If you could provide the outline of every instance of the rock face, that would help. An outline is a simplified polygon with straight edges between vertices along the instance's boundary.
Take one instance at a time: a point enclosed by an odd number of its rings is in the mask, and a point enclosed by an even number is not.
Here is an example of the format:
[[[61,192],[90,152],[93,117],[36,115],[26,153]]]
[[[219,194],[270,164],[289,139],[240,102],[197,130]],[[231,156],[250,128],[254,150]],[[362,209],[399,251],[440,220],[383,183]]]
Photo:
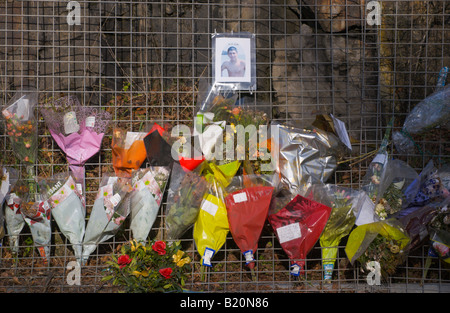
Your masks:
[[[277,100],[279,111],[292,117],[301,119],[307,123],[315,118],[315,114],[324,113],[331,113],[348,123],[349,130],[359,130],[361,126],[361,118],[373,119],[373,115],[376,111],[376,104],[375,100],[370,101],[369,95],[363,93],[364,86],[376,83],[376,76],[370,77],[365,71],[370,66],[367,61],[374,57],[375,53],[373,49],[367,49],[359,38],[327,34],[316,34],[310,26],[302,24],[299,34],[291,35],[275,41],[275,55],[274,64],[272,68],[273,86],[277,93]]]
[[[361,24],[364,20],[364,12],[365,0],[300,0],[299,4],[308,6],[315,15],[322,29],[327,32],[341,32],[353,26],[361,26]]]

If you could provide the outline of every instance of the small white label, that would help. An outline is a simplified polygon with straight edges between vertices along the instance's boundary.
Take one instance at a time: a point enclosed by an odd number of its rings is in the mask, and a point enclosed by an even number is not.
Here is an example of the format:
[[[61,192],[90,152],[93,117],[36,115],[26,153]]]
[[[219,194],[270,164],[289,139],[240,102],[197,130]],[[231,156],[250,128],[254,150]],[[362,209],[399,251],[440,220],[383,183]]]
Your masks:
[[[248,200],[247,197],[246,193],[244,192],[236,194],[234,194],[233,197],[235,203],[239,203],[244,202]]]
[[[244,257],[245,257],[246,263],[250,263],[254,261],[253,253],[252,250],[248,250],[243,253]]]
[[[9,196],[7,203],[8,206],[13,205],[14,201],[14,197],[15,198],[18,196],[14,193],[11,193]]]
[[[83,190],[82,189],[82,184],[78,183],[77,182],[76,187],[77,189],[80,194],[82,194]]]
[[[90,116],[86,118],[85,122],[85,126],[87,127],[91,127],[91,128],[95,126],[95,116]]]
[[[300,268],[301,269],[299,265],[297,264],[295,264],[291,266],[291,270],[290,271],[291,275],[295,276],[299,276],[300,272]]]
[[[111,205],[112,203],[115,208],[118,205],[122,198],[121,197],[119,194],[117,194],[113,195],[110,199]]]
[[[279,228],[278,227],[277,232],[280,244],[296,239],[301,237],[301,232],[299,223],[294,223]]]
[[[73,111],[72,111],[65,114],[63,120],[64,124],[64,128],[66,135],[71,134],[79,131],[79,127],[80,128],[76,117],[76,113]]]
[[[217,213],[218,207],[217,205],[205,199],[202,204],[200,209],[212,215],[213,217]]]
[[[205,248],[205,250],[202,260],[203,258],[203,265],[211,267],[212,266],[211,262],[211,258],[212,258],[215,252],[214,250],[209,248]]]

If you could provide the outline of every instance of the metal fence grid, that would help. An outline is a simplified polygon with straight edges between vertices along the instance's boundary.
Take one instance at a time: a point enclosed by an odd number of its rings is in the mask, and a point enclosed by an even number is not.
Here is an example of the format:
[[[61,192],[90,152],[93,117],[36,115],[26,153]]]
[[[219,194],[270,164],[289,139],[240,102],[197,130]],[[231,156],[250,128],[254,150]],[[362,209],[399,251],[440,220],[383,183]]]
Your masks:
[[[368,25],[364,0],[276,0],[130,1],[77,1],[81,8],[80,25],[67,25],[68,1],[0,1],[0,100],[5,104],[17,90],[27,87],[38,88],[41,106],[51,99],[70,93],[86,105],[100,105],[111,113],[115,121],[131,130],[137,130],[143,121],[156,120],[184,124],[191,124],[200,80],[211,77],[211,33],[248,31],[256,35],[257,59],[257,90],[252,94],[241,92],[240,96],[253,105],[267,104],[272,110],[274,120],[297,120],[307,125],[317,113],[333,113],[346,123],[350,135],[358,141],[353,148],[359,153],[369,152],[379,145],[389,118],[396,116],[396,127],[400,128],[406,115],[415,104],[434,91],[439,70],[450,63],[450,3],[444,0],[430,1],[380,0],[382,25]],[[257,280],[253,281],[231,236],[215,257],[205,282],[200,282],[199,257],[189,236],[182,240],[194,263],[187,288],[209,292],[372,292],[449,292],[450,268],[438,259],[433,259],[427,278],[422,280],[427,249],[427,245],[412,252],[397,272],[380,286],[369,286],[359,268],[349,264],[342,246],[339,250],[333,282],[324,285],[319,245],[309,253],[306,264],[306,280],[295,280],[288,274],[289,261],[267,224],[258,245],[256,274]],[[126,226],[112,239],[100,245],[82,269],[81,285],[69,286],[66,280],[73,254],[69,244],[53,223],[50,267],[44,266],[32,242],[30,231],[25,227],[20,236],[20,255],[14,260],[8,248],[8,235],[3,238],[0,250],[0,292],[105,292],[116,291],[111,285],[101,282],[108,257],[130,238],[130,231]],[[448,161],[450,137],[446,129],[436,129],[416,139],[417,153],[413,155],[394,155],[420,171],[430,158]],[[36,175],[50,175],[67,167],[65,157],[54,142],[40,117],[39,128],[40,147]],[[87,206],[89,212],[103,172],[112,171],[110,131],[104,138],[101,152],[89,160],[86,166]],[[347,187],[358,188],[368,164],[367,160],[352,167],[340,166],[330,181]],[[16,166],[2,122],[0,130],[3,163]],[[164,202],[150,237],[159,236],[164,230]]]

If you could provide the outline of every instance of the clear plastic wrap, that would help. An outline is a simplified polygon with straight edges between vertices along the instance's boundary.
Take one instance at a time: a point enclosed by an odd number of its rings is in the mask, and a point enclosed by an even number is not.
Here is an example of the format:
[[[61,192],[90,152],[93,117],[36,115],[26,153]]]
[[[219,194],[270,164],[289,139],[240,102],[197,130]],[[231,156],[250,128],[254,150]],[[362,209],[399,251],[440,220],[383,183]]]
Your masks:
[[[180,239],[185,232],[194,225],[198,215],[206,188],[206,181],[200,174],[195,171],[191,171],[185,170],[179,163],[173,163],[171,178],[168,191],[166,208],[165,212],[166,216],[165,222],[167,239],[172,240]]]
[[[450,85],[445,86],[424,99],[415,106],[407,116],[404,123],[401,131],[395,131],[393,134],[393,141],[397,149],[400,153],[409,154],[414,153],[414,142],[411,137],[411,135],[419,134],[429,129],[439,126],[443,126],[447,124],[450,117]]]

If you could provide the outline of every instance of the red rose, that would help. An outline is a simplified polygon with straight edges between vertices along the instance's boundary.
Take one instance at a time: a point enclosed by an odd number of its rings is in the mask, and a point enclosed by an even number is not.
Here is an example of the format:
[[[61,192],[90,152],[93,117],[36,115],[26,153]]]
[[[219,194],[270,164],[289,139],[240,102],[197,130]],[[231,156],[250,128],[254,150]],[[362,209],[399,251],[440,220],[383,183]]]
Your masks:
[[[163,241],[157,241],[152,245],[152,249],[160,255],[165,255],[166,253],[166,243]]]
[[[169,268],[160,269],[159,272],[164,278],[169,279],[171,278],[172,272],[173,271],[172,268],[169,267]]]
[[[121,269],[131,262],[132,259],[127,255],[122,255],[120,256],[119,256],[118,260],[118,264],[120,268]]]

